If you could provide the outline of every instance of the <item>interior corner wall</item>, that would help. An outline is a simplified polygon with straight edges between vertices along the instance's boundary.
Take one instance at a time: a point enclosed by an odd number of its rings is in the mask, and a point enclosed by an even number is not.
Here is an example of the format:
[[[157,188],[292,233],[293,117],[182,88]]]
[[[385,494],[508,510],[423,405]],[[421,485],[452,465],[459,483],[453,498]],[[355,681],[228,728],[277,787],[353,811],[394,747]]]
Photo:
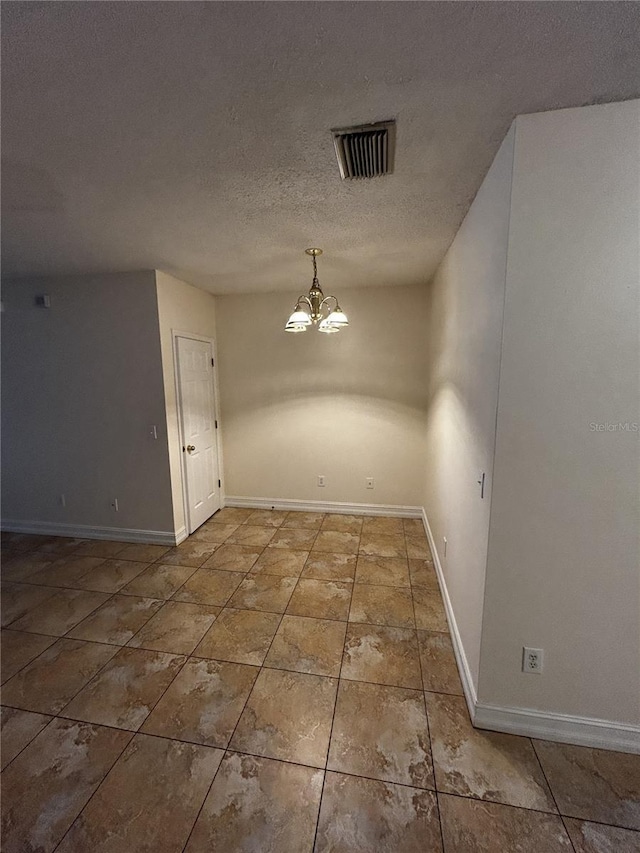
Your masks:
[[[154,273],[147,271],[134,273],[12,280],[3,282],[2,347],[2,524],[17,522],[23,525],[63,525],[162,533],[170,532],[173,526],[165,428],[165,416]],[[50,308],[35,306],[35,296],[47,293],[51,300]],[[157,425],[158,439],[151,437],[152,425]],[[113,499],[118,498],[118,512],[111,507]]]
[[[184,508],[180,433],[179,428],[173,346],[173,331],[189,333],[213,339],[215,352],[216,334],[215,299],[211,293],[199,289],[160,271],[156,271],[155,275],[164,389],[166,404],[166,430],[167,434],[173,511],[173,531],[181,537],[186,531],[186,522]],[[224,470],[221,459],[220,470]]]
[[[479,684],[479,700],[489,705],[636,724],[640,722],[640,463],[638,425],[640,421],[640,100],[517,117],[496,453]],[[522,646],[544,649],[544,672],[534,675],[521,672]]]
[[[426,436],[426,471],[423,502],[447,588],[473,692],[477,691],[497,409],[514,138],[513,125],[503,142],[490,169],[429,289],[429,403]],[[479,482],[485,473],[484,498]]]
[[[284,333],[284,325],[300,292],[217,297],[220,377],[226,493],[231,496],[403,506],[421,505],[426,401],[426,287],[397,287],[349,289],[337,294],[350,322],[348,329],[330,336],[312,330],[296,335]],[[374,490],[366,489],[366,477],[374,477]],[[317,487],[317,475],[324,475],[326,486]],[[331,291],[330,282],[322,281],[322,269],[319,274],[326,293]]]

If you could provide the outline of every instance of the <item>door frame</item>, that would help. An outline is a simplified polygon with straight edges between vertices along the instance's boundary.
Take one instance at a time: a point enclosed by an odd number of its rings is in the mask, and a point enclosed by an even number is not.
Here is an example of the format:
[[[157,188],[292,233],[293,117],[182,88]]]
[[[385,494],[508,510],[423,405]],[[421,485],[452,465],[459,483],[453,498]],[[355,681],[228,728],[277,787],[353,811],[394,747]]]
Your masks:
[[[215,429],[216,437],[216,449],[218,460],[218,472],[221,485],[219,489],[221,509],[225,505],[222,445],[220,436],[221,424],[219,409],[219,389],[217,367],[218,359],[215,340],[210,337],[171,328],[172,342],[172,352],[176,406],[176,415],[178,426],[181,486],[182,495],[184,520],[187,537],[191,535],[187,492],[185,454],[182,448],[184,444],[182,416],[182,401],[180,389],[177,338],[186,338],[211,344],[214,363],[212,367],[214,402],[214,418],[219,427]]]

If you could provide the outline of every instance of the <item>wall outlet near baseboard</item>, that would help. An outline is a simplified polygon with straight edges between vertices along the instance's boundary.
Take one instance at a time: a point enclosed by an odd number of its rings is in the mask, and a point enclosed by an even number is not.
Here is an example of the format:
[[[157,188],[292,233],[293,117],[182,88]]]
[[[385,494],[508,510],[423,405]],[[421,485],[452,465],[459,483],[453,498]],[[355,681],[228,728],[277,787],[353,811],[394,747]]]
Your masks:
[[[367,477],[366,480],[366,488],[369,489],[374,489],[374,478],[372,477]]]
[[[542,649],[523,647],[522,671],[526,673],[534,673],[538,674],[542,672],[543,668],[544,652]]]
[[[448,541],[446,537],[443,537],[443,558],[446,557],[447,553],[447,549]]]
[[[65,508],[66,506],[66,497],[64,494],[60,494],[59,498],[59,502],[62,507]]]
[[[324,487],[325,485],[325,475],[317,475],[317,486],[320,487]]]
[[[119,507],[118,500],[119,499],[115,498],[111,501],[111,507],[115,512],[119,512]]]

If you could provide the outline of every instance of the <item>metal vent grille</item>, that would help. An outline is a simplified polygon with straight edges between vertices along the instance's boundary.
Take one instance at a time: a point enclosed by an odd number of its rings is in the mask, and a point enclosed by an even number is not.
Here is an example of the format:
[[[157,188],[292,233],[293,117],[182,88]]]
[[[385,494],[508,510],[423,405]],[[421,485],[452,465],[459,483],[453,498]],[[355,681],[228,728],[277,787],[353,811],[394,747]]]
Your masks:
[[[395,148],[395,120],[343,129],[332,130],[338,163],[342,179],[371,178],[392,173],[393,169]]]

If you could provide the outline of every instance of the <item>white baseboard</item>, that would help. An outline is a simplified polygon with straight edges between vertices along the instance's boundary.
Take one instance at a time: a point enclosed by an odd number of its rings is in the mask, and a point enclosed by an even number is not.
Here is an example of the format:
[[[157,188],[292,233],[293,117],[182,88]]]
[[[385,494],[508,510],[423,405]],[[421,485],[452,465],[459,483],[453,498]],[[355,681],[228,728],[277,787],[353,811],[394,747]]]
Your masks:
[[[187,539],[189,534],[185,526],[184,526],[177,530],[174,535],[175,537],[175,545],[179,544]]]
[[[422,518],[432,553],[450,629],[456,659],[471,720],[476,728],[503,732],[562,743],[640,754],[640,726],[610,721],[514,707],[501,707],[479,702],[473,682],[448,592],[436,544],[424,508]]]
[[[237,496],[225,496],[224,506],[246,508],[315,512],[326,512],[330,513],[375,516],[387,516],[413,518],[420,518],[424,514],[421,506],[406,506],[316,501],[306,501],[276,498],[264,498]]]
[[[185,528],[177,532],[109,527],[101,527],[48,522],[3,520],[0,524],[2,531],[30,534],[67,537],[87,539],[112,540],[136,543],[174,545],[188,537]]]
[[[446,583],[435,540],[429,524],[425,510],[421,507],[421,515],[433,557],[451,635],[453,647],[467,705],[472,723],[475,723],[475,713],[477,701],[477,695],[464,649]]]
[[[478,702],[476,706],[474,724],[478,728],[510,733],[546,740],[617,751],[640,754],[640,726],[584,717],[545,712],[533,709],[509,708],[488,705]]]

